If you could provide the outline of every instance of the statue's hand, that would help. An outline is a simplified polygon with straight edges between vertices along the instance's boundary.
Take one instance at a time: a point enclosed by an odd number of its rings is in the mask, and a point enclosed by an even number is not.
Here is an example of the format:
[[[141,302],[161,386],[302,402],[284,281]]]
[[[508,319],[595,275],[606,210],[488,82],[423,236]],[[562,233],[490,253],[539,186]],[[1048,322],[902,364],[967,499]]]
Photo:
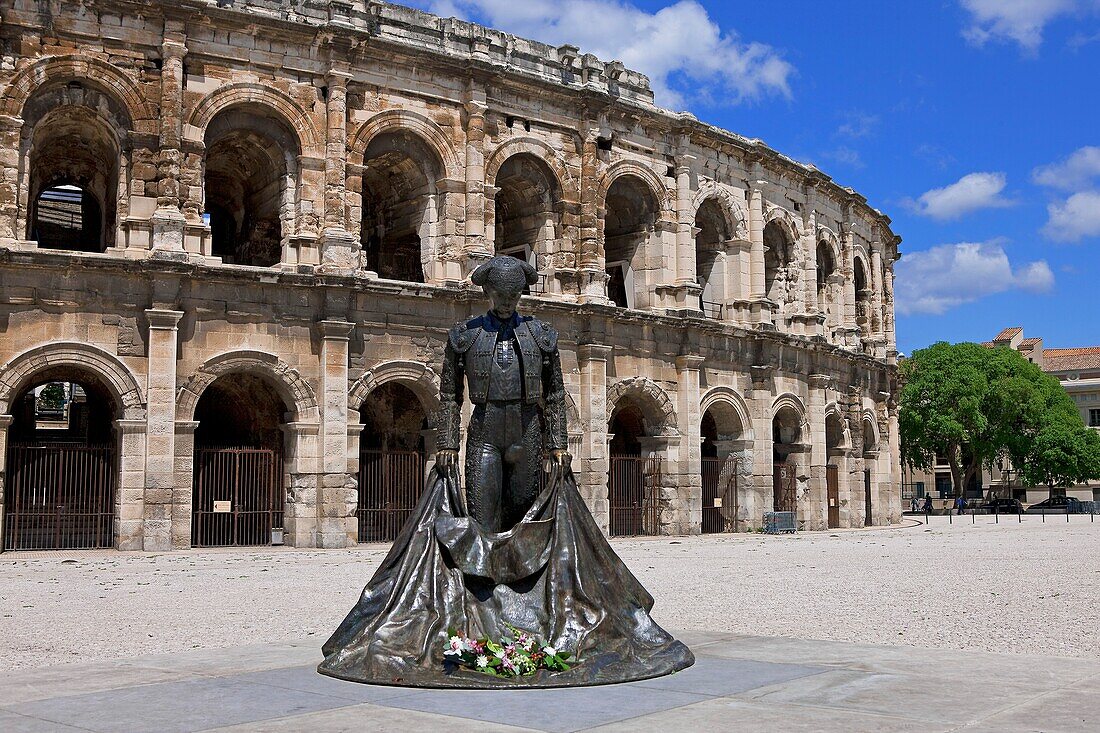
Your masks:
[[[571,454],[566,450],[552,450],[550,453],[550,461],[553,466],[561,468],[566,468],[570,466],[571,462]]]
[[[441,470],[457,467],[459,454],[457,450],[441,450],[436,453],[435,459],[436,461],[436,467]]]

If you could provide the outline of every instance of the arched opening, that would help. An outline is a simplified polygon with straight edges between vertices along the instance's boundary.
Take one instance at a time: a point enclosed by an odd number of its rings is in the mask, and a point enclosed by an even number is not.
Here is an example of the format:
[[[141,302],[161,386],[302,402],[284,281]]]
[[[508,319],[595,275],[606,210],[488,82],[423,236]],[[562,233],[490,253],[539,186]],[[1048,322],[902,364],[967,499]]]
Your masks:
[[[622,175],[614,180],[607,192],[605,203],[604,234],[606,270],[609,276],[608,285],[608,296],[616,306],[627,308],[635,308],[641,305],[636,295],[643,285],[640,281],[646,246],[654,233],[659,210],[659,205],[653,193],[643,180],[633,175]]]
[[[284,526],[285,477],[283,435],[287,406],[268,378],[249,373],[233,372],[219,377],[204,390],[196,406],[195,457],[192,506],[192,545],[196,547],[266,545],[281,539]]]
[[[3,550],[91,549],[112,547],[115,531],[118,455],[114,423],[121,411],[117,399],[98,376],[84,369],[63,367],[41,371],[21,390],[12,404],[13,421],[9,429],[5,469]]]
[[[802,437],[801,416],[793,407],[783,406],[774,415],[772,423],[773,458],[773,503],[775,512],[797,512],[797,478],[798,472],[797,455],[802,449],[801,441]]]
[[[867,272],[862,259],[856,258],[854,265],[854,279],[856,303],[856,318],[857,324],[863,336],[868,337],[871,333],[871,291],[868,283]]]
[[[366,255],[367,267],[383,278],[413,282],[425,282],[426,249],[433,250],[432,238],[436,219],[436,183],[442,174],[442,164],[427,144],[414,134],[404,131],[391,131],[375,136],[369,143],[364,155],[364,170],[362,180],[362,203],[361,243]]]
[[[357,519],[358,517],[358,542],[392,542],[414,510],[424,488],[425,450],[425,433],[428,429],[427,415],[422,403],[412,390],[398,382],[388,382],[373,390],[364,401],[360,410],[363,429],[360,436]]]
[[[819,241],[817,248],[817,264],[816,279],[818,308],[821,313],[825,314],[827,323],[832,323],[836,313],[836,289],[834,281],[834,276],[837,269],[832,247],[825,241]]]
[[[29,208],[27,220],[27,238],[38,242],[38,247],[87,252],[102,252],[115,243],[116,213],[119,193],[120,143],[117,136],[93,109],[75,103],[52,110],[34,127],[29,148]],[[71,92],[78,95],[83,91],[78,87]],[[99,95],[88,92],[89,96],[98,99]]]
[[[216,115],[207,127],[205,137],[205,220],[211,228],[211,252],[227,263],[263,267],[274,265],[281,261],[285,243],[292,232],[296,195],[295,186],[300,150],[297,137],[292,129],[265,107],[246,105],[226,109]]]
[[[609,422],[610,456],[608,491],[609,511],[609,535],[615,536],[654,535],[658,533],[660,516],[659,492],[662,463],[661,456],[647,450],[646,439],[650,434],[641,406],[625,396],[616,407]]]
[[[724,213],[717,199],[711,198],[703,202],[696,214],[695,224],[696,234],[695,242],[696,252],[696,276],[698,284],[703,288],[700,298],[700,308],[707,317],[720,318],[722,307],[721,296],[722,290],[716,268],[719,258],[731,236]]]
[[[838,412],[827,412],[825,420],[826,450],[827,455],[826,480],[827,528],[836,528],[841,526],[840,513],[840,480],[841,470],[844,466],[844,450],[846,443],[844,420]]]
[[[763,236],[765,251],[764,255],[765,275],[765,290],[767,298],[781,306],[785,304],[793,297],[797,276],[796,268],[792,266],[793,242],[785,228],[778,221],[772,221],[765,226]]]
[[[738,531],[738,524],[746,519],[741,493],[742,487],[750,486],[746,481],[746,458],[743,439],[743,426],[739,415],[732,405],[726,402],[716,402],[704,411],[701,422],[701,455],[702,507],[701,532],[706,533]]]
[[[560,186],[553,172],[544,161],[529,153],[519,153],[508,158],[497,173],[496,182],[494,234],[496,253],[504,255],[511,255],[538,267],[537,255],[550,249],[560,232],[562,199]],[[532,290],[537,293],[544,290],[539,283]]]
[[[865,418],[862,422],[864,469],[864,526],[873,526],[873,493],[872,489],[874,478],[874,464],[878,456],[878,447],[874,427],[871,421]],[[982,494],[979,489],[978,496]]]

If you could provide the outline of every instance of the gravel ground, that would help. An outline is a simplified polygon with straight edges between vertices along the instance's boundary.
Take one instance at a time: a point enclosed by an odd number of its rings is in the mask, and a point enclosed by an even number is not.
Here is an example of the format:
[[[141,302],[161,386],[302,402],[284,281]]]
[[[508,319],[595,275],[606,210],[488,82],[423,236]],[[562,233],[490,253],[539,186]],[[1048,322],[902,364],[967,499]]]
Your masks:
[[[934,517],[932,525],[774,537],[750,535],[614,540],[615,548],[656,599],[655,618],[666,627],[870,643],[1096,658],[1100,653],[1100,528],[1083,517],[1060,521],[970,525],[968,519],[948,527],[945,517]],[[387,548],[375,545],[343,550],[313,551],[285,549],[192,551],[163,554],[100,552],[13,553],[0,555],[0,670],[191,649],[225,647],[313,636],[321,643],[348,611]]]

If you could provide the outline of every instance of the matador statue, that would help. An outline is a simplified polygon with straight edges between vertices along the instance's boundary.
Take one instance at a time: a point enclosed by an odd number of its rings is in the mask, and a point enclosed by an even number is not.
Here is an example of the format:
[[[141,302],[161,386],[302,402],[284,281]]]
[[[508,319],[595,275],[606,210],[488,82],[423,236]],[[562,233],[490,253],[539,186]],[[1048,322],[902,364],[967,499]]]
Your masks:
[[[565,390],[555,331],[544,322],[515,312],[522,292],[538,278],[533,266],[512,257],[495,257],[473,271],[471,282],[482,287],[492,304],[489,313],[455,325],[448,334],[441,380],[438,452],[422,498],[356,604],[324,646],[319,672],[342,679],[377,684],[463,688],[552,687],[623,682],[673,673],[694,663],[693,654],[650,618],[653,599],[614,552],[579,493],[567,449]],[[572,664],[504,678],[446,663],[444,648],[465,638],[501,639],[519,630],[546,641],[546,648],[570,653]],[[465,394],[474,405],[466,439],[465,500],[458,470],[461,408]]]
[[[467,433],[465,469],[467,511],[486,531],[497,532],[514,526],[523,516],[538,494],[544,458],[559,464],[568,462],[565,391],[555,330],[543,321],[515,312],[523,288],[537,282],[537,271],[529,264],[512,257],[496,257],[474,270],[470,281],[483,288],[492,305],[487,314],[455,325],[449,332],[441,378],[441,403],[437,463],[444,468],[457,462],[464,381],[468,383],[468,396],[474,407]]]

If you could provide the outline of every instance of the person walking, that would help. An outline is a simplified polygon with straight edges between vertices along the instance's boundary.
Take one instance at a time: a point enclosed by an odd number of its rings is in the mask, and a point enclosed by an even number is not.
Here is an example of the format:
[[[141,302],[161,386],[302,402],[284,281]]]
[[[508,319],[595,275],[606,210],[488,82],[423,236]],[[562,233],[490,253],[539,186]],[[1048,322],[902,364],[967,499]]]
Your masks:
[[[930,517],[933,509],[932,497],[930,495],[926,495],[924,501],[924,505],[923,509],[927,517]]]

